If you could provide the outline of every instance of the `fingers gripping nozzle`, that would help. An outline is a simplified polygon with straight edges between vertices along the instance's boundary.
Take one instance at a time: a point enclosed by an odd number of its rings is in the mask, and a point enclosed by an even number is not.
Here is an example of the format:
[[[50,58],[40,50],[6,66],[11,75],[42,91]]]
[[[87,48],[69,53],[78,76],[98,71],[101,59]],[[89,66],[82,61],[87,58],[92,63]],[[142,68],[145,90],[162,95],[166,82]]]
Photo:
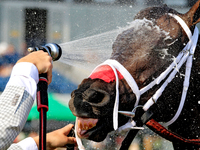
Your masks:
[[[44,46],[38,47],[29,47],[27,50],[30,52],[41,50],[45,51],[46,52],[52,57],[53,61],[55,61],[59,59],[61,57],[62,53],[61,47],[57,44],[53,43],[49,43]]]

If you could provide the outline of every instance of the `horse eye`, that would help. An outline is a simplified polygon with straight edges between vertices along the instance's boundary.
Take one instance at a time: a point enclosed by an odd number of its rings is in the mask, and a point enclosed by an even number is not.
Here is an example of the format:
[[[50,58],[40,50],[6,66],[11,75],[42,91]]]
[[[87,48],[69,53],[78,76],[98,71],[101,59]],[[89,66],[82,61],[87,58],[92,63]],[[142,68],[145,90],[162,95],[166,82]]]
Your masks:
[[[91,91],[91,92],[88,98],[88,101],[94,103],[100,103],[103,99],[105,95],[103,95],[105,94],[97,91]]]

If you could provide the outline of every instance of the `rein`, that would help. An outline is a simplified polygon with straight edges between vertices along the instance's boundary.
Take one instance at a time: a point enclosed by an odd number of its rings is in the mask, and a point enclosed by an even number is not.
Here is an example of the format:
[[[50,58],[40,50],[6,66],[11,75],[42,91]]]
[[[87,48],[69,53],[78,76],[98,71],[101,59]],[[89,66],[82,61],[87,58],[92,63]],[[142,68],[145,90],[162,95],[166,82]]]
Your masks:
[[[186,24],[181,18],[176,15],[172,14],[167,15],[171,16],[176,19],[184,30],[188,37],[189,41],[182,51],[178,55],[167,69],[158,77],[153,81],[146,86],[140,90],[134,79],[131,75],[118,61],[110,59],[107,60],[103,63],[97,66],[93,71],[90,76],[93,79],[97,77],[93,76],[96,70],[103,66],[109,66],[113,71],[115,76],[116,84],[116,94],[114,107],[113,114],[113,124],[114,130],[118,130],[120,132],[124,130],[137,129],[144,129],[141,127],[136,127],[136,123],[133,119],[135,116],[135,112],[138,107],[142,107],[145,113],[148,112],[149,108],[155,103],[162,94],[165,89],[175,76],[175,75],[186,61],[185,79],[184,79],[182,95],[178,110],[173,118],[169,121],[164,124],[164,126],[168,126],[175,122],[179,116],[182,110],[186,97],[189,84],[190,77],[193,58],[197,43],[199,34],[198,28],[196,26],[193,35],[190,30]],[[134,109],[130,112],[126,111],[118,111],[119,105],[119,80],[118,75],[121,79],[121,75],[122,75],[136,96],[136,101],[134,105]],[[186,139],[172,133],[158,123],[154,120],[149,117],[148,119],[143,122],[150,128],[162,136],[169,140],[173,140],[175,139],[181,141],[200,145],[200,141],[197,139]],[[167,79],[149,100],[148,100],[143,107],[139,105],[140,96],[149,90],[154,86],[160,84],[167,76]],[[124,125],[118,128],[118,113],[126,115],[132,118]],[[84,150],[84,148],[79,137],[77,135],[77,122],[76,120],[75,133],[79,150]]]

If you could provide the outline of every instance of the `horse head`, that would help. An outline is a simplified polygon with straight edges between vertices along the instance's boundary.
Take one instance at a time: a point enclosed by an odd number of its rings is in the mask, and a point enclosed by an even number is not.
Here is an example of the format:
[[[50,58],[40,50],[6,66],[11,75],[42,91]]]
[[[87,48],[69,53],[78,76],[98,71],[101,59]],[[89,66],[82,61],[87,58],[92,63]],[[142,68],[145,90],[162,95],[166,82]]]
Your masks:
[[[131,24],[131,27],[119,34],[113,44],[113,51],[110,59],[119,62],[128,71],[135,81],[140,90],[150,83],[162,73],[174,60],[174,59],[182,50],[189,41],[188,37],[178,21],[169,14],[173,14],[181,18],[193,33],[194,27],[200,20],[200,10],[199,8],[200,0],[186,13],[181,14],[165,5],[160,7],[151,7],[143,10],[138,13]],[[101,65],[95,69],[89,78],[83,80],[77,89],[72,92],[69,104],[70,109],[74,115],[78,117],[78,135],[80,138],[84,138],[95,141],[100,141],[104,140],[108,133],[114,130],[113,125],[113,111],[116,99],[116,84],[119,84],[119,110],[132,111],[137,100],[137,96],[130,87],[125,78],[117,69],[117,75],[119,79],[119,83],[116,83],[116,75],[110,65]],[[168,121],[175,115],[180,101],[180,97],[183,87],[183,83],[182,68],[177,75],[159,98],[157,102],[157,107],[159,107],[159,113],[155,114],[155,119],[158,121]],[[188,96],[186,99],[186,103],[190,101],[190,103],[188,107],[193,109],[191,113],[191,109],[187,111],[178,118],[178,121],[171,125],[172,130],[179,132],[184,136],[189,132],[184,133],[185,129],[181,128],[178,129],[174,127],[177,126],[177,122],[188,123],[189,119],[184,120],[184,117],[188,116],[188,111],[190,112],[189,114],[198,115],[198,97],[199,95],[196,88],[200,81],[196,78],[198,75],[200,59],[196,53],[195,55],[196,59],[193,67],[195,67],[191,74],[192,81],[191,88],[196,90],[189,90]],[[147,92],[141,95],[137,105],[144,105],[155,93],[160,86],[156,85]],[[130,118],[120,114],[118,115],[118,126],[124,125]],[[193,126],[193,132],[200,134],[199,130]],[[195,125],[199,123],[199,119],[195,119]],[[195,134],[193,135],[189,134],[186,136],[198,136]]]

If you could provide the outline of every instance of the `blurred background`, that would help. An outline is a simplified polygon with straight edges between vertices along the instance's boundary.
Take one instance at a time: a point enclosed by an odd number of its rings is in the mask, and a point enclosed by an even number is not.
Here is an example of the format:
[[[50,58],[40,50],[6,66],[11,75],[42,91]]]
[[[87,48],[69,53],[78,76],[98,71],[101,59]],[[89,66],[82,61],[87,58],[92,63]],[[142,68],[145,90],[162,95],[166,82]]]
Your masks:
[[[27,48],[29,47],[43,45],[47,43],[56,43],[58,44],[76,40],[105,32],[124,26],[129,22],[131,22],[137,12],[146,7],[165,4],[183,13],[189,10],[189,8],[198,0],[20,0],[0,0],[0,91],[2,92],[9,78],[13,66],[19,58],[27,54]],[[49,110],[47,114],[48,123],[47,128],[48,132],[62,127],[69,123],[74,123],[75,119],[68,107],[68,102],[70,98],[70,94],[84,78],[88,77],[90,72],[82,68],[67,65],[59,62],[54,62],[53,79],[48,89],[49,97]],[[168,150],[173,149],[171,143],[163,139],[145,128],[145,130],[141,131],[133,142],[129,149],[132,150]],[[36,104],[34,104],[22,133],[16,138],[15,142],[17,142],[28,136],[34,136],[38,134],[38,117],[39,115],[36,108]],[[85,142],[87,149],[116,149],[123,138],[123,136],[115,136],[116,133],[109,135],[105,141],[100,144],[88,141]]]

